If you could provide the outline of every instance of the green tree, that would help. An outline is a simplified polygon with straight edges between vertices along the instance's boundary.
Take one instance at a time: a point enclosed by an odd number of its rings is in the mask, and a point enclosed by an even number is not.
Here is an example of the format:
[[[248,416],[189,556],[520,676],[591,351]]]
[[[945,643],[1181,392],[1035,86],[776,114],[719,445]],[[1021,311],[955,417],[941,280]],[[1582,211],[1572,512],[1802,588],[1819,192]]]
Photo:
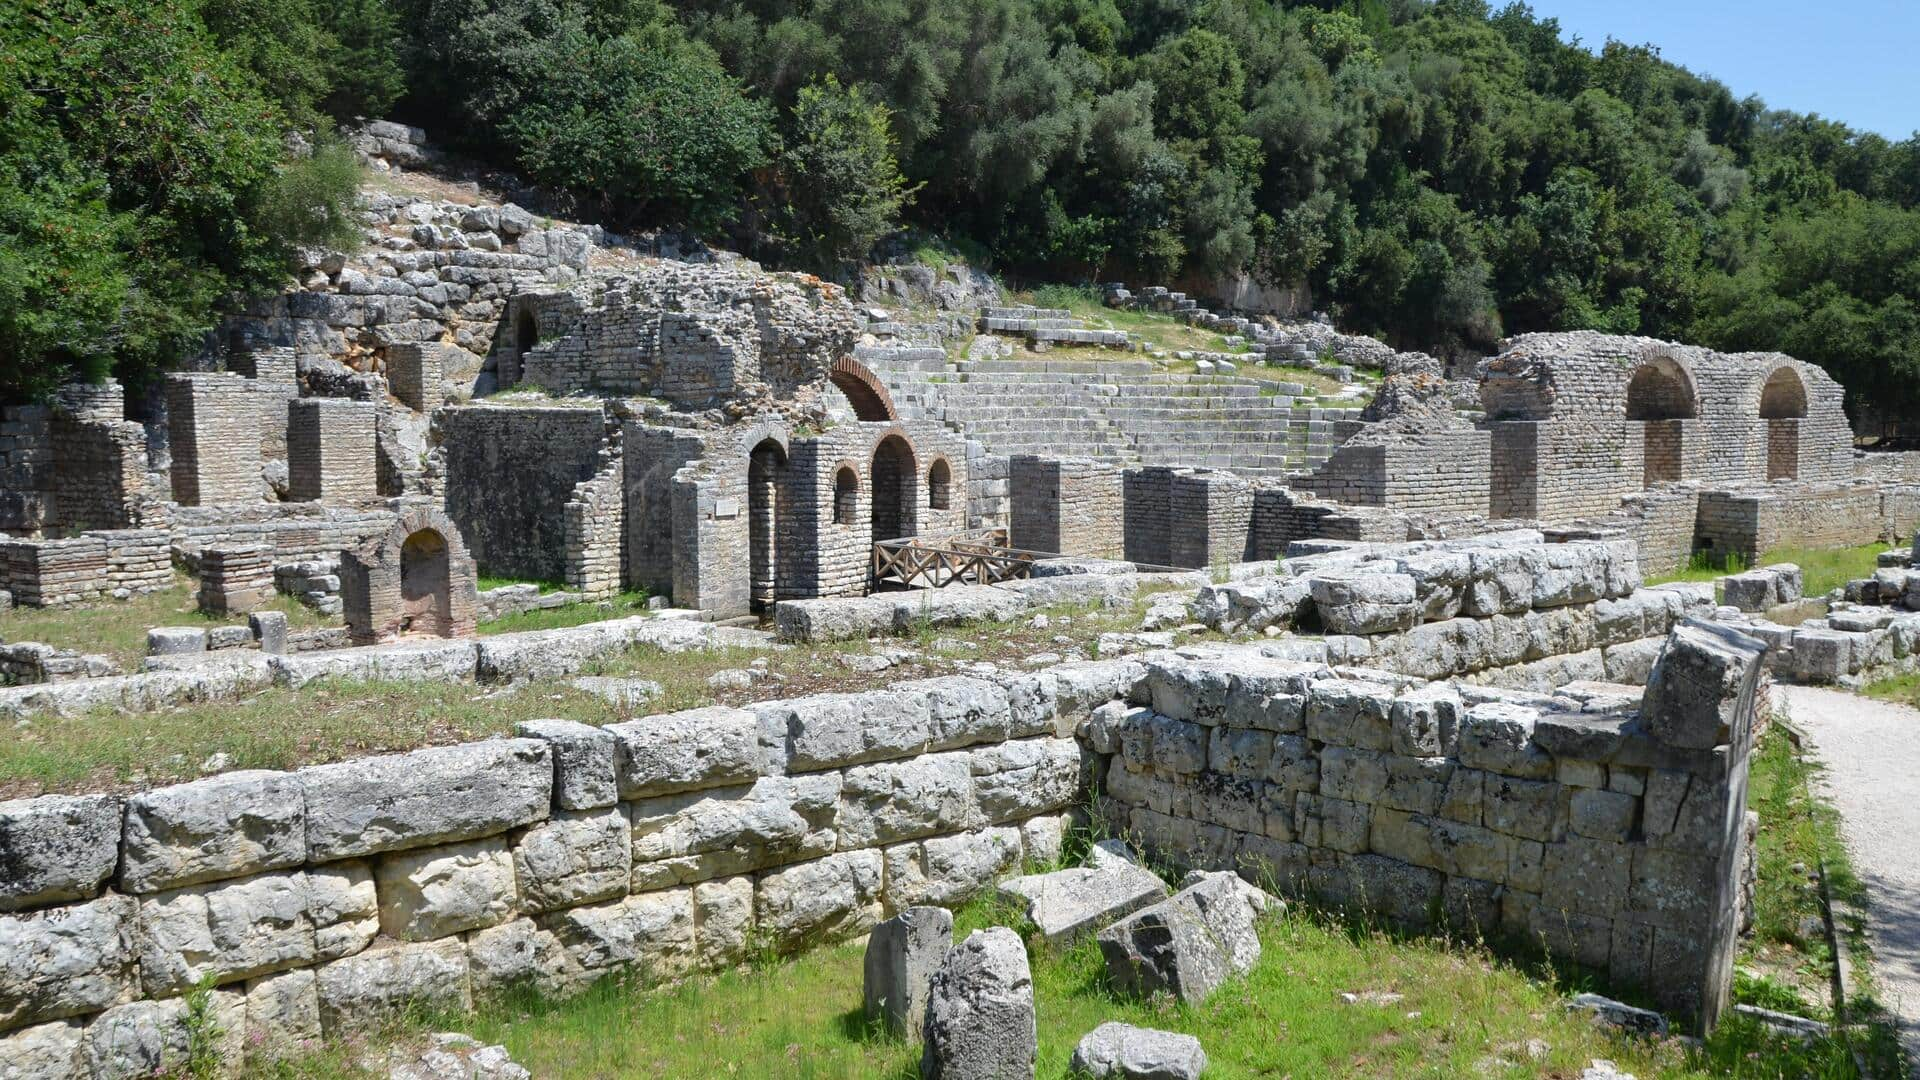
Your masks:
[[[900,172],[888,110],[857,87],[845,87],[831,74],[817,84],[801,89],[792,113],[791,130],[781,156],[781,187],[789,242],[801,261],[828,268],[862,257],[879,238],[899,227],[901,210],[910,201],[914,189]]]

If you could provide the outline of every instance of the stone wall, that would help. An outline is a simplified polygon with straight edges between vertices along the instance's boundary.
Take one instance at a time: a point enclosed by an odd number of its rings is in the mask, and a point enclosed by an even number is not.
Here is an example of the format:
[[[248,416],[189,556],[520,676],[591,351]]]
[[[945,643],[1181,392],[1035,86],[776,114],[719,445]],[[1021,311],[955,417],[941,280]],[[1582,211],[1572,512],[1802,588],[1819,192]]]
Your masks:
[[[624,487],[621,460],[616,458],[607,462],[594,477],[576,486],[565,506],[565,566],[563,579],[567,587],[591,599],[606,598],[621,589],[624,548]]]
[[[1786,484],[1748,489],[1701,492],[1698,515],[1698,542],[1713,552],[1736,554],[1755,566],[1765,554],[1783,547],[1845,547],[1912,535],[1915,501],[1900,489],[1883,490],[1872,484]]]
[[[105,598],[123,599],[164,589],[173,585],[169,534],[163,529],[98,530],[79,537],[56,540],[0,539],[0,582],[18,604],[35,607],[58,606]]]
[[[169,374],[166,379],[166,391],[173,499],[184,506],[209,506],[253,503],[261,500],[260,405],[250,381],[231,374],[195,372]]]
[[[446,350],[454,347],[436,343],[398,343],[387,349],[386,372],[392,396],[415,412],[431,412],[445,401],[444,381],[447,364]]]
[[[1250,549],[1254,489],[1250,483],[1230,473],[1211,470],[1177,471],[1169,482],[1170,519],[1169,566],[1203,569],[1237,563],[1258,557]]]
[[[1708,1028],[1730,1000],[1754,693],[1765,645],[1712,624],[1687,624],[1669,639],[1639,715],[1562,712],[1464,698],[1445,685],[1401,690],[1279,660],[1216,662],[1150,658],[1119,678],[1125,692],[1094,710],[1087,728],[1109,825],[1177,866],[1238,870],[1275,888],[1398,924],[1513,937],[1606,973],[1611,984],[1643,988],[1667,1009],[1691,1015]]]
[[[607,439],[605,416],[600,408],[513,406],[469,406],[445,408],[436,416],[445,463],[445,505],[484,574],[557,582],[566,574],[566,507],[578,484],[592,479],[604,466],[599,454]]]
[[[1301,489],[1345,504],[1390,507],[1409,510],[1488,514],[1490,505],[1492,438],[1487,432],[1464,427],[1432,431],[1364,431],[1340,445],[1316,470],[1297,479],[1294,484]]]
[[[333,398],[303,398],[288,403],[287,446],[290,497],[297,501],[320,501],[349,506],[372,501],[379,497],[376,449],[377,407],[376,403]]]
[[[1120,557],[1124,547],[1124,500],[1121,468],[1111,463],[1081,458],[1058,460],[1016,454],[1009,462],[1009,544],[1015,548],[1051,554],[1102,557]]]
[[[173,543],[188,553],[211,546],[261,544],[272,548],[275,563],[337,559],[340,551],[356,547],[389,528],[395,519],[394,511],[387,508],[344,508],[312,503],[259,503],[251,506],[175,507],[170,528]]]
[[[907,905],[958,902],[1031,861],[1058,859],[1071,809],[1084,799],[1082,754],[1070,734],[1085,707],[1063,706],[1050,675],[1014,675],[995,680],[948,676],[885,690],[662,715],[597,729],[558,720],[526,723],[517,737],[281,772],[239,772],[130,796],[58,796],[0,804],[9,860],[1,895],[0,948],[0,1058],[37,1076],[87,1070],[111,1055],[136,1056],[117,1076],[178,1066],[185,1041],[185,993],[206,982],[229,1052],[272,1056],[415,1007],[464,1009],[476,998],[522,983],[560,995],[617,972],[656,981],[744,962],[764,943],[784,952],[859,934]]]

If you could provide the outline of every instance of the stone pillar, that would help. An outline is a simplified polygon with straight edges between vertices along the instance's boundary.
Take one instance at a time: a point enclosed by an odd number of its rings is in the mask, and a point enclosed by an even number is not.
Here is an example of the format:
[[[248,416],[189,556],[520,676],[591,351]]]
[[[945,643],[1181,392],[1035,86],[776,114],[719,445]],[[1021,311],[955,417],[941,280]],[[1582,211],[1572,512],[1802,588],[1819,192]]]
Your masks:
[[[274,593],[271,549],[264,545],[241,545],[206,548],[202,554],[198,606],[203,611],[215,615],[250,612],[270,599]]]
[[[258,408],[262,454],[265,459],[283,459],[287,453],[288,403],[299,396],[295,350],[290,346],[270,346],[261,345],[236,349],[229,357],[229,370],[251,380]]]
[[[338,504],[367,503],[378,498],[376,444],[377,406],[370,402],[325,398],[305,398],[291,402],[288,435],[290,493],[295,501],[321,501]]]
[[[1149,466],[1125,470],[1124,478],[1124,557],[1131,562],[1163,566],[1171,565],[1171,483],[1176,469],[1166,466]]]
[[[186,506],[234,505],[260,501],[261,486],[261,444],[258,403],[249,380],[227,373],[177,373],[167,376],[166,391],[171,453],[171,484],[174,501]]]
[[[1009,461],[1010,545],[1015,548],[1058,555],[1118,558],[1123,554],[1123,500],[1121,471],[1115,464],[1087,459],[1051,459],[1019,454]]]
[[[1214,471],[1181,472],[1171,478],[1169,489],[1171,531],[1169,565],[1201,569],[1243,562],[1248,556],[1252,519],[1253,492],[1249,483],[1230,473]]]
[[[443,351],[445,346],[438,343],[396,343],[388,348],[386,364],[389,389],[393,396],[415,412],[428,412],[442,405],[444,372]]]

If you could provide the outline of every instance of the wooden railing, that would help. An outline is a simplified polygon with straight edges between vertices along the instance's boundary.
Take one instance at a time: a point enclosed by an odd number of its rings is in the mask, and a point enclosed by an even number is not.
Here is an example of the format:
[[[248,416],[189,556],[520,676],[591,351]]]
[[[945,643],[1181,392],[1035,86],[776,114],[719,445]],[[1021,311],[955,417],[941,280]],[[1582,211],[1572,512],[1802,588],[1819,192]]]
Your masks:
[[[1030,577],[1036,554],[1008,548],[1005,530],[995,529],[964,533],[877,541],[873,547],[870,575],[874,586],[884,582],[913,587],[939,587],[955,583],[988,584]]]

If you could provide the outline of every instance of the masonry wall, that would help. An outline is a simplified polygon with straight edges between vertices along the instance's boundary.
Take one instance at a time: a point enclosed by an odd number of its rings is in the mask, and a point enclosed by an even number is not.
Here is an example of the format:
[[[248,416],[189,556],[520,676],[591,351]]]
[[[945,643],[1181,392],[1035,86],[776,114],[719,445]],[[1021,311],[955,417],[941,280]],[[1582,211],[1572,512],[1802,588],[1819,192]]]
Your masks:
[[[1314,472],[1298,479],[1295,485],[1316,495],[1351,505],[1390,507],[1414,511],[1488,513],[1492,479],[1492,437],[1487,431],[1465,428],[1443,431],[1362,433],[1338,447]]]
[[[166,392],[170,445],[173,500],[187,507],[253,503],[261,499],[260,417],[258,400],[250,381],[235,375],[215,373],[175,373],[166,377]]]
[[[379,497],[376,446],[377,407],[374,403],[333,398],[305,398],[289,402],[286,430],[290,496],[296,501],[321,501],[350,506],[373,501]]]
[[[123,599],[168,588],[173,584],[169,533],[162,529],[97,530],[78,537],[54,540],[0,539],[0,579],[17,604],[33,607],[59,606],[106,598]]]
[[[960,902],[1026,862],[1058,859],[1071,809],[1084,799],[1082,754],[1070,734],[1084,707],[1063,708],[1050,675],[1020,674],[994,680],[954,677],[899,684],[886,690],[663,715],[597,729],[555,720],[522,725],[521,736],[283,772],[243,771],[131,796],[57,796],[0,805],[11,858],[1,889],[0,955],[0,1059],[33,1075],[65,1075],[117,1054],[137,1057],[128,1073],[180,1067],[188,991],[206,981],[228,1056],[300,1052],[303,1041],[341,1034],[409,1008],[458,1008],[519,983],[560,995],[617,972],[655,982],[747,961],[764,943],[784,952],[857,935],[907,905]]]
[[[623,461],[615,459],[604,465],[594,477],[576,486],[563,508],[565,526],[564,579],[566,586],[588,598],[603,598],[619,592],[623,578],[623,560],[625,552]]]
[[[1171,566],[1171,545],[1172,517],[1171,486],[1174,469],[1165,465],[1126,469],[1123,476],[1124,558],[1132,562],[1161,566]]]
[[[680,516],[674,504],[694,497],[690,480],[684,485],[675,482],[678,475],[706,452],[705,436],[696,431],[649,427],[629,421],[622,429],[624,506],[622,518],[626,553],[623,571],[627,585],[687,603],[676,595],[674,527]]]
[[[1705,1027],[1729,1004],[1754,693],[1764,645],[1714,628],[1689,628],[1671,638],[1641,716],[1551,713],[1497,702],[1472,704],[1444,685],[1407,690],[1337,677],[1307,665],[1255,659],[1228,664],[1149,658],[1122,699],[1095,709],[1088,727],[1107,824],[1177,866],[1237,870],[1286,892],[1408,926],[1512,937],[1606,972],[1611,984],[1643,988],[1666,1008],[1692,1015]],[[1735,691],[1718,701],[1689,697],[1683,683],[1703,677],[1726,678]]]
[[[443,409],[439,415],[446,466],[445,503],[447,513],[458,526],[483,574],[551,581],[562,580],[565,574],[566,506],[578,484],[595,476],[602,466],[599,454],[606,440],[606,424],[600,408],[474,406]]]
[[[1201,569],[1247,561],[1255,557],[1250,549],[1254,493],[1252,485],[1231,473],[1203,470],[1177,472],[1169,482],[1171,536],[1169,540],[1169,564],[1177,567]]]
[[[1701,492],[1698,516],[1699,542],[1711,551],[1735,553],[1755,566],[1766,553],[1782,547],[1845,547],[1888,538],[1890,524],[1883,515],[1882,491],[1870,485],[1777,484],[1765,488]]]
[[[1010,544],[1016,548],[1052,554],[1115,558],[1124,552],[1124,503],[1122,472],[1118,465],[1089,459],[1052,459],[1017,454],[1009,460]]]

